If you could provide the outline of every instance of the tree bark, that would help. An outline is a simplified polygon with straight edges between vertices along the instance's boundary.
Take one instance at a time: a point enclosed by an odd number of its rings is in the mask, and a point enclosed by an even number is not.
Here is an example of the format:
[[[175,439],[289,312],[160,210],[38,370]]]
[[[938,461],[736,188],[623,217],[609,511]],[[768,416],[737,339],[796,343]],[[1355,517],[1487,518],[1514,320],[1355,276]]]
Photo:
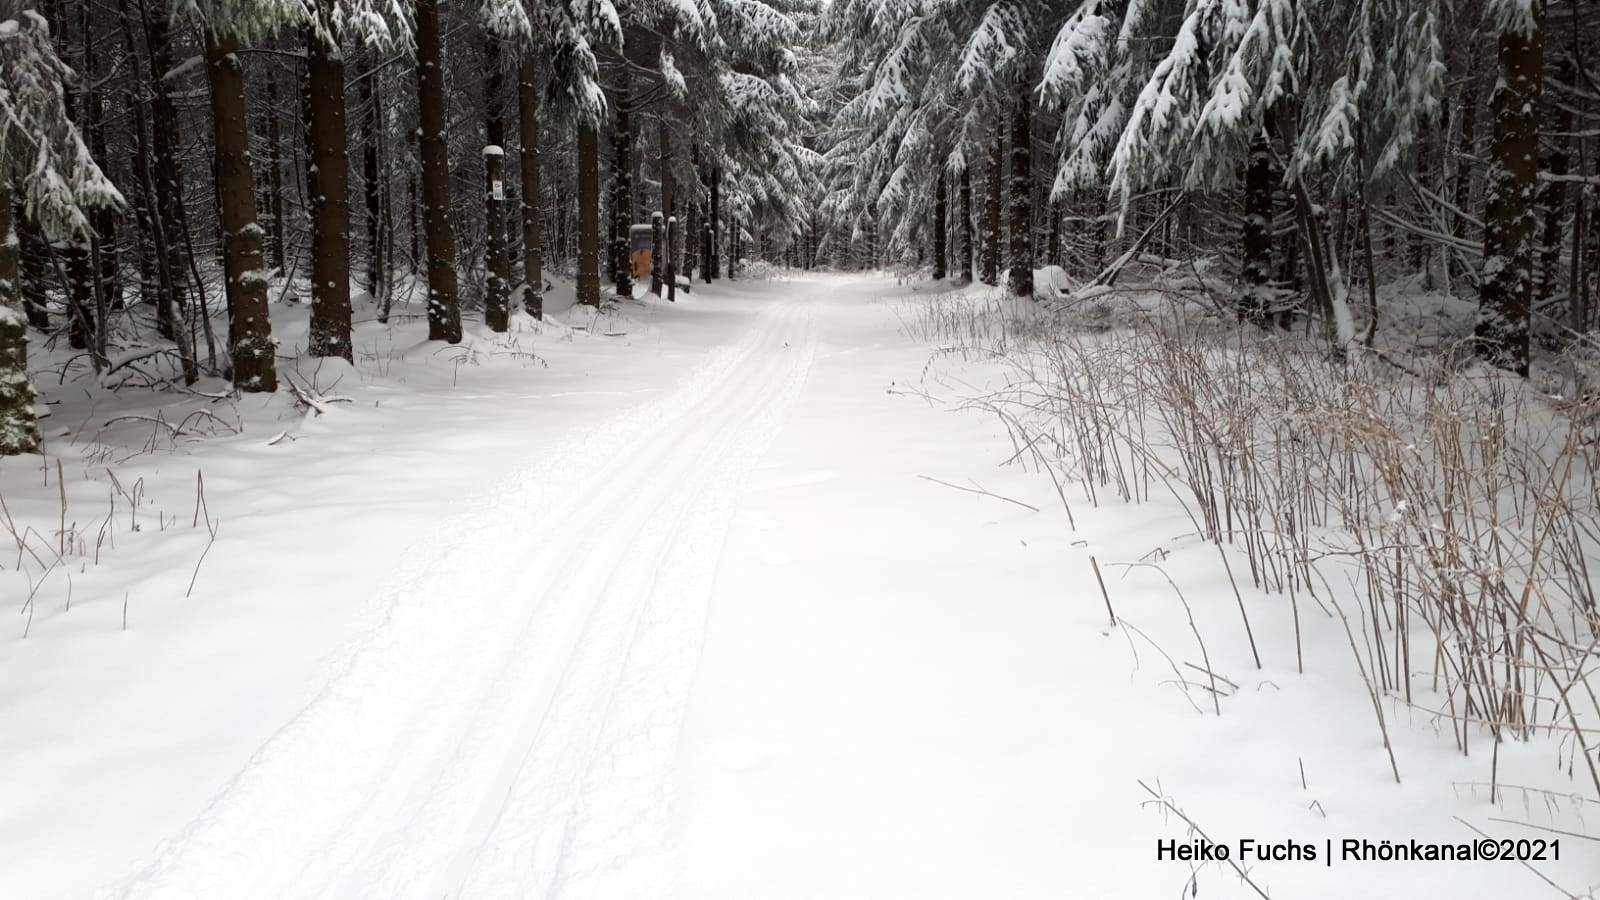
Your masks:
[[[520,130],[521,218],[523,246],[524,309],[536,319],[542,319],[543,261],[543,226],[540,200],[541,176],[538,67],[531,53],[526,53],[519,67],[518,84],[519,122]]]
[[[456,242],[451,217],[449,158],[442,64],[442,45],[439,0],[417,0],[415,8],[416,69],[419,110],[423,216],[427,248],[429,339],[457,343],[462,339],[462,332],[456,263]]]
[[[1034,292],[1032,208],[1033,199],[1031,99],[1028,78],[1019,78],[1012,106],[1011,133],[1009,290],[1015,296],[1032,298]]]
[[[341,51],[307,28],[308,117],[307,150],[310,163],[317,174],[315,191],[310,198],[312,225],[311,283],[311,308],[308,352],[315,357],[338,357],[353,362],[351,330],[349,164],[347,154],[344,62]],[[323,20],[331,23],[334,13],[334,0],[316,0]]]
[[[596,307],[600,306],[600,197],[598,130],[596,124],[587,122],[578,124],[577,154],[578,158],[578,259],[577,298],[579,303]]]
[[[26,318],[21,297],[19,263],[20,242],[13,226],[10,186],[6,178],[0,178],[0,456],[39,452],[41,445],[41,437],[34,409],[35,394],[27,376]]]
[[[244,77],[236,41],[227,35],[206,34],[205,54],[211,90],[211,103],[215,132],[216,178],[222,234],[225,280],[230,316],[229,339],[233,384],[243,392],[273,392],[278,388],[262,250],[263,232],[258,222],[250,157]]]
[[[1491,101],[1494,121],[1485,228],[1485,255],[1479,314],[1475,331],[1479,354],[1488,364],[1527,376],[1529,368],[1529,335],[1535,263],[1538,150],[1538,111],[1542,87],[1544,1],[1532,0],[1532,24],[1526,29],[1508,29],[1499,36],[1499,77]]]

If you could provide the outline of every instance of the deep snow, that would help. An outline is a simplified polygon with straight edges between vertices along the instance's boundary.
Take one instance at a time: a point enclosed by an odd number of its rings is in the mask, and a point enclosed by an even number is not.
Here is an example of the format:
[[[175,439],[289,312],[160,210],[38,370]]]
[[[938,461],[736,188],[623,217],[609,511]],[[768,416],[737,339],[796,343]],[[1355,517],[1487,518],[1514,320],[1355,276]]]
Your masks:
[[[243,429],[198,440],[163,440],[164,427],[130,419],[79,445],[55,439],[48,461],[0,462],[0,487],[12,517],[55,539],[59,458],[83,551],[47,574],[0,569],[5,609],[18,612],[0,647],[0,897],[1130,897],[1177,896],[1193,876],[1202,897],[1256,896],[1228,868],[1156,861],[1156,841],[1188,835],[1138,784],[1152,785],[1218,840],[1471,840],[1461,818],[1498,836],[1555,837],[1489,820],[1503,817],[1592,835],[1599,812],[1545,742],[1501,748],[1498,781],[1526,787],[1488,805],[1486,760],[1460,758],[1436,722],[1391,703],[1401,784],[1394,785],[1366,696],[1336,619],[1308,625],[1305,676],[1295,674],[1289,613],[1280,599],[1245,593],[1265,667],[1255,671],[1223,566],[1173,506],[1080,508],[1070,531],[1047,478],[999,465],[1016,451],[995,421],[939,403],[980,391],[998,368],[936,357],[899,328],[926,290],[865,276],[700,285],[676,304],[630,303],[600,324],[559,308],[544,326],[519,317],[510,339],[475,333],[464,349],[422,342],[419,322],[361,326],[358,364],[302,376],[348,401],[308,419],[285,398],[190,402]],[[1519,863],[1342,863],[1255,863],[1250,876],[1275,897],[1537,896],[1552,890]],[[1216,716],[1204,691],[1180,686],[1168,663],[1199,662],[1181,607],[1160,572],[1114,565],[1154,558],[1183,586],[1217,672],[1236,683]],[[148,393],[55,390],[50,432],[149,410]],[[1600,885],[1600,844],[1573,837],[1541,872],[1575,894]],[[1087,559],[1100,559],[1118,615],[1139,629],[1110,628]],[[918,478],[982,487],[1040,511]]]

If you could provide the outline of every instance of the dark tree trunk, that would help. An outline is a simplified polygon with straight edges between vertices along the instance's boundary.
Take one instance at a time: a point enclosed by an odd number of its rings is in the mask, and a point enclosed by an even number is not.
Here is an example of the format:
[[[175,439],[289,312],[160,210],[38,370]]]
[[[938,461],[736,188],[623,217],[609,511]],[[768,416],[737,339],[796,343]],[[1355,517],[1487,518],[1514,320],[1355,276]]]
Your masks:
[[[416,69],[419,111],[423,215],[427,247],[429,339],[457,343],[462,337],[456,258],[456,241],[451,219],[449,156],[446,128],[446,101],[443,84],[441,27],[438,0],[417,0],[415,8]]]
[[[698,232],[701,209],[698,191],[691,185],[689,200],[685,204],[685,212],[686,216],[685,227],[679,230],[679,239],[683,245],[682,254],[684,262],[685,281],[692,284],[696,267],[696,251],[695,242]],[[699,151],[697,144],[691,148],[691,159],[690,170],[698,175],[699,169]]]
[[[262,247],[262,230],[258,222],[250,160],[245,83],[235,41],[228,36],[206,35],[205,51],[215,132],[216,178],[222,234],[225,278],[230,316],[229,341],[233,383],[244,392],[274,392],[277,384]]]
[[[630,235],[633,209],[632,160],[634,139],[629,102],[629,78],[625,70],[620,79],[612,105],[615,111],[612,138],[613,151],[612,164],[611,229],[610,264],[616,295],[631,298],[633,285],[630,256]],[[652,291],[659,294],[658,264],[652,264]]]
[[[47,284],[50,277],[48,262],[51,252],[37,228],[23,215],[20,206],[15,206],[12,211],[14,230],[20,239],[20,257],[18,277],[18,285],[29,326],[46,332],[51,326],[48,308],[48,293]]]
[[[511,270],[510,259],[510,239],[505,216],[506,190],[504,169],[506,134],[504,118],[505,85],[499,45],[491,38],[485,40],[484,64],[487,68],[484,81],[485,145],[482,150],[484,165],[485,230],[486,234],[484,316],[485,324],[493,331],[499,333],[509,331]]]
[[[1032,298],[1034,291],[1033,270],[1034,266],[1032,216],[1033,193],[1031,115],[1031,99],[1028,78],[1019,78],[1012,107],[1011,133],[1009,290],[1013,295]]]
[[[1538,112],[1542,85],[1544,0],[1533,0],[1533,25],[1525,31],[1509,30],[1499,36],[1499,77],[1491,101],[1494,120],[1485,227],[1485,261],[1476,334],[1480,356],[1491,365],[1526,375],[1529,367],[1529,331],[1534,280],[1538,154]]]
[[[719,249],[722,235],[720,190],[721,174],[721,166],[712,166],[710,184],[709,236],[706,271],[706,279],[708,283],[720,276]]]
[[[598,129],[594,123],[579,123],[578,128],[577,153],[578,183],[578,261],[577,298],[579,303],[598,307],[600,303],[600,193]]]
[[[362,165],[366,239],[366,286],[373,300],[386,297],[388,293],[386,242],[387,236],[383,205],[381,143],[384,127],[382,110],[381,59],[375,59],[359,82],[358,96],[363,112],[363,129],[365,133],[362,151]]]
[[[143,102],[133,97],[130,90],[126,104],[131,114],[134,139],[134,176],[137,182],[135,210],[141,241],[140,263],[145,301],[155,307],[157,335],[177,343],[186,384],[194,384],[199,375],[191,343],[179,324],[175,300],[175,284],[182,275],[173,267],[174,255],[170,249],[174,237],[169,227],[169,217],[162,203],[151,146],[151,129]],[[118,1],[124,47],[131,58],[138,58],[138,48],[127,0]],[[166,168],[176,168],[176,163],[169,162]]]
[[[307,63],[308,106],[307,155],[316,174],[316,190],[310,197],[312,233],[309,354],[320,357],[339,357],[353,362],[351,330],[349,165],[347,156],[344,64],[341,51],[307,29],[308,54]],[[317,0],[323,21],[333,21],[334,0]]]
[[[1558,290],[1562,274],[1559,268],[1565,221],[1567,214],[1568,183],[1563,180],[1544,183],[1539,194],[1539,204],[1544,213],[1543,231],[1541,239],[1538,298],[1547,299]],[[1547,150],[1541,170],[1562,178],[1569,174],[1571,165],[1572,134],[1575,123],[1570,103],[1546,104],[1550,134],[1545,143]],[[1559,65],[1560,81],[1570,84],[1574,82],[1575,68],[1568,58]]]
[[[94,285],[95,277],[91,251],[86,241],[79,237],[71,237],[61,247],[66,263],[66,271],[69,287],[69,317],[68,344],[73,349],[90,349],[94,346],[96,326],[95,319]],[[96,354],[96,368],[99,369],[99,358]]]
[[[961,241],[960,248],[961,270],[960,279],[969,284],[974,278],[974,211],[970,164],[964,164],[961,172],[960,195],[961,217]]]
[[[6,178],[0,178],[0,456],[39,452],[41,440],[34,409],[34,392],[27,376],[27,350],[25,318],[20,290],[19,241],[14,227],[10,186]]]
[[[72,349],[94,349],[97,345],[95,334],[95,261],[87,234],[74,234],[56,244],[65,261],[69,320],[68,343]],[[78,79],[78,90],[64,98],[67,116],[81,129],[88,129],[89,79]],[[57,26],[64,24],[65,10],[56,10],[50,19],[58,24],[52,35],[58,45],[58,51],[63,59],[72,59],[66,30]],[[83,55],[78,68],[85,69],[92,65],[92,57],[88,49],[91,43],[87,32],[89,5],[79,7],[80,28],[84,32]],[[91,356],[96,372],[102,368],[103,359],[98,352],[91,352]]]
[[[1454,205],[1463,212],[1472,207],[1473,161],[1476,155],[1476,131],[1478,94],[1477,79],[1469,77],[1463,89],[1460,101],[1461,121],[1454,186]],[[1465,235],[1468,224],[1463,215],[1451,214],[1451,235],[1459,237]]]
[[[1053,266],[1061,266],[1061,221],[1063,213],[1061,201],[1057,199],[1051,199],[1049,206],[1049,223],[1047,245],[1047,264]]]
[[[933,270],[932,275],[935,280],[943,280],[946,276],[946,245],[947,195],[945,174],[941,165],[936,174],[936,180],[933,227]]]
[[[286,246],[287,240],[284,210],[284,188],[282,176],[281,131],[277,85],[277,78],[270,74],[267,80],[267,144],[266,161],[268,192],[267,200],[270,218],[270,242],[274,267],[280,272],[286,271],[287,259]],[[310,72],[317,62],[308,60],[307,91],[313,90]],[[313,127],[308,118],[307,132]],[[308,102],[308,116],[313,112]],[[314,195],[310,201],[315,204]],[[342,62],[339,68],[342,73]]]
[[[1257,135],[1251,142],[1245,176],[1244,211],[1242,234],[1243,256],[1241,271],[1240,313],[1246,320],[1259,326],[1265,324],[1270,304],[1269,287],[1272,251],[1273,188],[1271,158],[1271,150],[1265,135]]]
[[[996,126],[994,143],[990,146],[988,187],[984,219],[983,264],[982,281],[989,285],[997,285],[999,280],[1000,258],[1002,235],[1002,192],[1004,163],[1003,128]]]
[[[663,280],[662,271],[665,252],[665,240],[664,231],[665,225],[663,213],[659,210],[651,212],[651,243],[650,292],[658,297],[663,294]]]
[[[672,153],[669,129],[664,118],[659,124],[659,165],[663,214],[666,218],[665,255],[662,266],[662,275],[667,288],[666,296],[669,301],[675,301],[676,285],[676,233],[675,184],[672,171]]]
[[[166,85],[164,74],[172,69],[172,38],[167,22],[167,11],[164,3],[146,3],[141,5],[143,27],[147,46],[148,84],[151,101],[151,173],[155,193],[157,226],[165,235],[165,258],[164,301],[175,314],[180,312],[187,306],[185,241],[181,239],[187,230],[187,215],[183,200],[182,167],[177,160],[177,114]],[[203,307],[197,314],[204,315]],[[174,322],[179,329],[183,324]]]
[[[538,67],[531,53],[524,56],[519,68],[518,91],[520,138],[521,210],[523,245],[524,309],[536,319],[542,319],[543,263],[543,225],[540,201],[541,177]]]
[[[124,308],[119,274],[118,239],[118,212],[110,206],[101,206],[92,212],[90,217],[96,238],[92,246],[94,270],[94,295],[98,321],[105,322],[111,310]],[[110,178],[113,165],[107,150],[104,92],[96,83],[102,79],[96,60],[97,41],[92,28],[91,5],[85,3],[83,16],[84,68],[81,81],[84,123],[93,157]],[[103,327],[96,334],[95,353],[101,359],[105,358],[108,335]]]
[[[511,272],[506,237],[504,209],[505,198],[504,181],[504,152],[502,146],[492,143],[484,148],[486,188],[487,273],[485,301],[485,322],[494,332],[509,331],[509,296]]]
[[[712,221],[713,209],[708,199],[702,220],[699,233],[701,261],[701,270],[704,282],[708,284],[713,281],[713,264],[715,256],[714,234]]]

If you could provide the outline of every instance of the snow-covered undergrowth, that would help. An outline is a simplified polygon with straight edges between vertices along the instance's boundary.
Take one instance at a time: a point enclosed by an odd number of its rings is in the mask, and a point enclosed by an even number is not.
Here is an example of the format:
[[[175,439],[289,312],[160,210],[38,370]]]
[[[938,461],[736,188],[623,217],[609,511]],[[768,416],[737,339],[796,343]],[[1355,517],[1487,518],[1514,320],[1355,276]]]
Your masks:
[[[1133,287],[1045,306],[1015,301],[991,290],[948,293],[898,308],[904,331],[934,344],[943,359],[999,371],[978,390],[955,390],[954,403],[986,411],[1004,423],[1016,451],[1009,461],[1046,475],[1068,520],[1094,506],[1177,503],[1189,528],[1137,562],[1156,568],[1173,547],[1212,544],[1230,584],[1231,622],[1201,620],[1195,653],[1205,657],[1204,627],[1240,629],[1258,669],[1263,657],[1290,658],[1300,674],[1314,670],[1308,646],[1332,638],[1347,647],[1357,675],[1347,689],[1367,696],[1367,725],[1385,752],[1383,770],[1397,782],[1438,777],[1426,759],[1413,766],[1395,747],[1395,730],[1426,729],[1473,761],[1478,776],[1468,792],[1549,826],[1548,816],[1583,816],[1600,794],[1600,701],[1593,675],[1600,635],[1594,571],[1600,563],[1600,447],[1595,430],[1600,400],[1593,392],[1539,393],[1521,381],[1461,362],[1444,341],[1432,355],[1361,353],[1344,365],[1329,361],[1325,346],[1289,334],[1248,331],[1189,292]],[[1174,676],[1206,713],[1223,714],[1232,687],[1198,660]],[[1269,636],[1251,625],[1261,602],[1289,607],[1293,631]],[[1592,363],[1575,353],[1546,368],[1569,385],[1593,384]],[[1501,754],[1509,746],[1543,762],[1538,771],[1517,765],[1511,784]],[[1397,322],[1399,328],[1444,321],[1437,308]],[[1172,615],[1197,617],[1186,600]],[[1171,585],[1181,598],[1186,580],[1178,573]]]

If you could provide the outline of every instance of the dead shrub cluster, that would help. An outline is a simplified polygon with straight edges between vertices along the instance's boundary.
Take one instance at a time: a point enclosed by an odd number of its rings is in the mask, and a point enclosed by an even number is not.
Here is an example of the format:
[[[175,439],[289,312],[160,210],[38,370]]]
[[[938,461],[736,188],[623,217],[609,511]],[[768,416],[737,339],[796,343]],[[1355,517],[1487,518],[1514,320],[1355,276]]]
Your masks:
[[[1070,518],[1073,503],[1146,502],[1158,494],[1178,499],[1200,537],[1243,557],[1252,584],[1293,604],[1297,664],[1303,667],[1299,616],[1308,607],[1344,618],[1382,726],[1382,697],[1414,705],[1449,723],[1459,749],[1542,733],[1558,734],[1563,766],[1600,784],[1595,758],[1600,708],[1589,674],[1599,660],[1600,622],[1590,565],[1600,562],[1600,446],[1591,424],[1600,420],[1600,394],[1544,395],[1520,380],[1456,362],[1470,353],[1401,360],[1368,352],[1336,365],[1319,348],[1292,336],[1262,333],[1178,298],[1130,292],[1048,310],[987,298],[950,294],[901,315],[909,332],[954,353],[1000,361],[1005,386],[964,401],[1000,417],[1016,445],[1016,460],[1050,475]],[[1587,384],[1594,362],[1575,353],[1557,367],[1571,384]]]

